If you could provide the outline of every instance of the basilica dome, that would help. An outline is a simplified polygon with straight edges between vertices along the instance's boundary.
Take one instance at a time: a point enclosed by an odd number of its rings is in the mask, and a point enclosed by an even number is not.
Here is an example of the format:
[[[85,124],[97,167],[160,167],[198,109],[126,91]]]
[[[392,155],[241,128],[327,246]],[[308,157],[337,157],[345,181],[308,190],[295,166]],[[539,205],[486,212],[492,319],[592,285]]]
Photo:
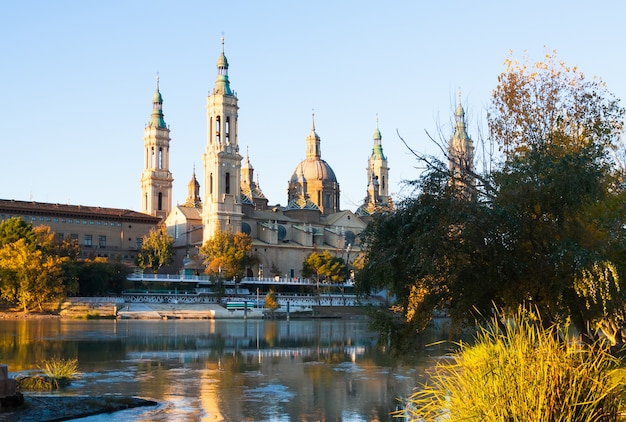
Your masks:
[[[317,206],[324,215],[339,211],[339,184],[335,174],[331,167],[326,161],[321,158],[320,138],[315,131],[314,119],[311,131],[306,139],[306,158],[297,165],[290,179],[288,189],[288,203],[293,204],[302,204],[311,202]]]
[[[303,176],[307,182],[318,181],[323,182],[338,183],[334,172],[330,166],[325,160],[318,158],[307,158],[300,162],[295,169],[291,177],[291,181],[296,183],[300,181]]]

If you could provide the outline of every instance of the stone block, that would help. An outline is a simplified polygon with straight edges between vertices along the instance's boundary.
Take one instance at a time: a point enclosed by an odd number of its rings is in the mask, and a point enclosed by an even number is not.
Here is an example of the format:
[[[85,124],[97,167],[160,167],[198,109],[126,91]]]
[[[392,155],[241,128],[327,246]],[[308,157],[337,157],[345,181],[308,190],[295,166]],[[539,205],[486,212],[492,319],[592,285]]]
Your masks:
[[[16,383],[15,379],[9,379],[5,380],[0,380],[0,398],[2,398],[12,396],[16,394]]]
[[[7,380],[8,378],[8,365],[4,364],[0,364],[0,380]]]

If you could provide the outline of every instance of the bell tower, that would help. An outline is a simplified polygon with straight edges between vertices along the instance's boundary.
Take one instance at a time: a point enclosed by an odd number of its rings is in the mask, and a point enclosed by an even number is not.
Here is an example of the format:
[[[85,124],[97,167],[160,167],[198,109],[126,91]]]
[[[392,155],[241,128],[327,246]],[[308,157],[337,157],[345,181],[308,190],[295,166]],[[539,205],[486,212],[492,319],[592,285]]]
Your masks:
[[[151,117],[144,129],[144,169],[141,176],[141,190],[142,212],[164,218],[170,213],[172,204],[172,190],[173,178],[169,168],[169,154],[170,130],[164,121],[162,108],[163,102],[159,87],[159,78],[157,75],[156,90],[153,96]]]
[[[373,146],[372,153],[368,161],[367,176],[368,174],[368,202],[377,206],[384,204],[388,204],[390,200],[388,190],[389,169],[386,158],[383,152],[382,141],[382,136],[378,126],[378,115],[376,118],[376,128],[373,137]]]
[[[231,90],[228,75],[228,64],[224,51],[224,39],[222,36],[222,50],[217,62],[217,75],[214,88],[207,97],[207,143],[205,152],[203,156],[204,174],[204,203],[202,215],[203,227],[203,241],[210,239],[219,231],[225,231],[233,233],[241,231],[242,213],[240,189],[241,189],[241,165],[242,157],[239,153],[238,138],[238,100],[235,93]]]
[[[473,159],[474,161],[474,151],[473,142],[467,132],[467,128],[465,118],[465,113],[461,103],[461,94],[459,91],[459,99],[456,107],[455,116],[455,132],[449,141],[448,148],[449,167],[452,177],[450,183],[461,188],[463,196],[468,197],[471,195],[471,188],[474,184],[473,176],[474,172]]]

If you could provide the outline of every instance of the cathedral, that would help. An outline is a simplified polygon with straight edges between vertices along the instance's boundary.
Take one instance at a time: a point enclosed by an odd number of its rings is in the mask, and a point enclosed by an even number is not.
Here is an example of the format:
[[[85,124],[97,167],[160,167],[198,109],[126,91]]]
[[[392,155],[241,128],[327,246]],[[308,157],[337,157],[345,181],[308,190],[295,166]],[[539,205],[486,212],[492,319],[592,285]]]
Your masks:
[[[389,168],[382,147],[382,136],[377,126],[374,133],[372,153],[368,161],[366,199],[356,212],[340,209],[340,185],[331,166],[322,158],[320,137],[316,132],[314,115],[312,116],[311,129],[304,143],[304,159],[297,164],[287,183],[287,206],[271,205],[254,178],[254,169],[247,151],[242,155],[238,135],[238,99],[231,87],[228,75],[229,64],[224,52],[224,39],[217,63],[217,73],[214,87],[209,93],[206,106],[207,130],[206,148],[202,158],[203,172],[199,183],[194,167],[184,203],[173,206],[172,186],[174,177],[169,170],[170,150],[170,131],[164,120],[163,103],[158,80],[153,98],[150,120],[144,128],[144,167],[141,177],[141,194],[142,212],[162,218],[169,234],[175,239],[176,260],[168,272],[202,273],[203,266],[197,250],[206,241],[221,231],[246,233],[253,238],[252,252],[259,262],[254,268],[247,268],[247,277],[279,277],[297,278],[301,276],[302,263],[311,252],[327,250],[349,262],[360,252],[359,235],[374,214],[392,206],[388,190]]]
[[[312,119],[310,132],[304,141],[304,159],[296,165],[287,183],[287,206],[271,205],[254,178],[254,169],[247,151],[242,156],[238,136],[238,97],[231,88],[228,74],[229,64],[224,52],[224,41],[222,37],[222,51],[218,58],[215,85],[208,95],[206,108],[207,130],[206,148],[202,158],[203,172],[200,184],[194,167],[185,202],[174,206],[172,192],[173,177],[169,169],[170,131],[164,120],[163,102],[158,79],[152,102],[151,118],[144,130],[144,167],[141,177],[142,212],[162,218],[168,232],[175,240],[176,260],[167,272],[184,272],[188,274],[201,274],[204,268],[197,251],[203,243],[221,231],[246,233],[253,238],[252,252],[258,261],[254,268],[248,268],[246,276],[263,278],[274,277],[300,278],[303,260],[312,252],[326,250],[351,262],[361,250],[359,234],[375,214],[389,210],[393,207],[389,191],[389,167],[383,151],[381,134],[377,122],[373,137],[372,151],[367,163],[366,195],[363,203],[355,212],[340,209],[340,186],[332,167],[322,158],[320,137],[316,131],[314,114]],[[463,110],[459,102],[456,112],[456,128],[449,145],[450,168],[455,172],[465,172],[472,161],[472,143],[466,131]]]
[[[372,151],[367,163],[366,195],[362,205],[354,212],[340,209],[340,195],[339,182],[332,168],[322,157],[320,136],[316,132],[314,114],[311,123],[311,131],[304,141],[304,159],[296,165],[287,183],[287,206],[270,205],[254,176],[254,170],[247,151],[242,156],[238,136],[238,99],[230,84],[223,37],[222,51],[218,58],[215,85],[208,95],[206,108],[207,124],[206,148],[202,158],[203,174],[200,184],[194,167],[184,203],[173,206],[172,189],[173,177],[169,169],[170,131],[164,120],[163,103],[158,80],[152,102],[152,113],[144,131],[144,167],[141,177],[142,212],[161,218],[175,242],[176,258],[168,272],[202,273],[204,266],[198,252],[201,245],[220,231],[247,233],[253,239],[252,252],[258,260],[254,268],[248,268],[246,276],[262,278],[277,277],[300,278],[303,260],[313,251],[328,251],[345,259],[349,264],[361,251],[359,236],[374,214],[391,210],[393,205],[389,190],[389,167],[382,146],[382,139],[377,119]],[[448,146],[449,166],[455,180],[459,175],[473,172],[473,144],[467,132],[459,94],[455,117],[455,129]]]

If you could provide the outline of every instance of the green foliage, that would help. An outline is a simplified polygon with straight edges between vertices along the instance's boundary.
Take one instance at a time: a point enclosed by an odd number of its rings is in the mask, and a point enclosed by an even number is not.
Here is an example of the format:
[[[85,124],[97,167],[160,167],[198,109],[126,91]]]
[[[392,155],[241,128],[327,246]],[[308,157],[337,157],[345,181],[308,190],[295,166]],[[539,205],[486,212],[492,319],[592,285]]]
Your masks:
[[[625,386],[615,374],[620,363],[602,344],[596,343],[590,347],[562,338],[569,331],[567,326],[551,326],[547,328],[531,313],[521,310],[510,319],[501,314],[494,317],[488,326],[479,331],[474,345],[461,344],[450,360],[441,360],[430,373],[430,380],[420,388],[407,400],[405,408],[397,414],[410,420],[489,421],[613,421],[618,419],[620,401],[626,392]]]
[[[312,278],[318,281],[318,282],[324,280],[331,282],[343,282],[347,277],[347,267],[343,258],[332,255],[328,250],[321,253],[317,252],[311,252],[304,261],[301,272],[304,277]]]
[[[479,183],[463,185],[473,189],[472,195],[463,195],[458,184],[450,183],[452,175],[443,162],[432,158],[424,160],[428,167],[420,179],[413,183],[417,194],[400,203],[394,212],[375,220],[363,234],[366,252],[363,268],[357,275],[357,287],[363,292],[385,287],[398,300],[391,309],[406,323],[400,340],[424,329],[435,310],[445,311],[458,320],[470,320],[474,310],[489,316],[494,305],[513,309],[522,304],[532,304],[549,323],[570,319],[580,332],[586,332],[588,327],[609,327],[617,335],[626,299],[619,277],[626,270],[625,233],[626,215],[623,173],[613,158],[620,145],[624,111],[600,81],[586,81],[583,75],[548,55],[544,62],[526,66],[510,60],[508,69],[499,77],[488,116],[491,140],[501,148],[503,161],[485,174],[475,175]]]
[[[174,240],[166,231],[164,227],[159,229],[151,230],[148,236],[144,236],[140,252],[138,254],[136,260],[137,265],[141,268],[151,268],[154,273],[158,273],[160,268],[171,263],[174,255],[173,246]]]
[[[204,245],[200,248],[200,253],[204,258],[204,262],[206,266],[206,273],[229,279],[233,279],[240,280],[244,275],[247,267],[253,265],[256,261],[255,257],[251,256],[250,252],[252,248],[252,238],[244,233],[238,232],[234,234],[227,232],[218,232],[213,238],[206,241]]]
[[[26,244],[34,247],[38,240],[31,224],[26,222],[22,218],[14,217],[0,222],[0,247],[1,247],[14,242],[20,239],[25,239]]]
[[[78,284],[78,296],[104,296],[112,293],[119,294],[124,290],[127,277],[132,269],[125,265],[118,260],[113,262],[104,259],[96,258],[97,259],[77,262],[74,267],[74,275]]]

